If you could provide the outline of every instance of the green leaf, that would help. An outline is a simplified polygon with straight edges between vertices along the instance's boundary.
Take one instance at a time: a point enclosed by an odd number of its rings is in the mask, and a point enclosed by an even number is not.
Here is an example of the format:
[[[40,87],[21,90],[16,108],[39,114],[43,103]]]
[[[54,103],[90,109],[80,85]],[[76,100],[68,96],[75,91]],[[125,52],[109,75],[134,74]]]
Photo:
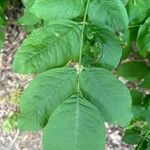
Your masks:
[[[0,28],[4,26],[5,24],[5,18],[4,14],[4,10],[0,5]]]
[[[150,8],[148,4],[149,2],[145,0],[129,0],[129,1],[126,7],[128,12],[130,25],[136,25],[143,21],[145,18],[149,8]]]
[[[144,62],[138,61],[131,61],[124,63],[118,67],[117,72],[118,75],[123,77],[129,80],[139,80],[144,78],[144,76],[146,76],[150,71],[150,67],[145,64]]]
[[[105,133],[104,122],[103,118],[99,112],[93,105],[83,98],[76,96],[72,96],[59,106],[51,116],[47,125],[45,129],[43,142],[44,150],[96,150],[105,149]]]
[[[40,22],[40,20],[37,16],[30,12],[30,8],[32,7],[35,2],[35,0],[29,0],[31,1],[27,0],[23,0],[23,3],[25,7],[24,11],[24,15],[17,21],[22,25],[27,26],[32,26]]]
[[[0,6],[5,9],[8,3],[8,0],[0,0]]]
[[[0,32],[0,48],[3,48],[5,40],[5,36],[3,32]]]
[[[131,38],[130,34],[131,34],[130,30],[127,31],[127,32],[119,36],[122,47],[122,58],[123,60],[127,58],[131,50],[131,41],[132,43]]]
[[[135,120],[141,120],[139,121],[143,120],[141,121],[146,121],[147,111],[144,107],[140,106],[133,106],[132,108],[133,114],[134,121]]]
[[[145,57],[149,54],[147,53],[150,53],[150,41],[149,43],[150,39],[150,18],[148,18],[145,23],[141,26],[138,33],[137,42],[137,46],[140,54]]]
[[[5,22],[4,18],[0,16],[0,27],[3,27],[5,24]]]
[[[23,4],[28,8],[31,8],[35,2],[35,0],[22,0]]]
[[[145,88],[150,89],[150,73],[147,75],[146,75],[142,83],[141,82],[141,87]]]
[[[19,19],[18,22],[19,23],[24,26],[32,26],[40,22],[40,19],[38,18],[33,14],[29,12],[23,12],[25,13],[24,16]],[[31,20],[32,20],[32,21],[31,22]]]
[[[133,144],[133,145],[137,144],[142,140],[142,136],[140,135],[138,131],[137,132],[133,130],[126,130],[124,135],[123,136],[123,141],[127,143],[128,144]]]
[[[67,68],[58,68],[60,69],[55,69],[42,73],[34,80],[31,83],[24,92],[20,101],[21,113],[19,117],[19,126],[21,130],[26,131],[30,130],[35,131],[45,127],[44,137],[43,142],[44,150],[55,149],[60,149],[65,150],[76,149],[81,150],[85,149],[89,150],[94,149],[104,149],[105,143],[105,136],[104,121],[115,124],[123,126],[127,125],[132,117],[131,108],[131,98],[129,92],[125,86],[119,81],[108,71],[104,69],[95,68],[91,69],[84,69],[79,77],[75,69]],[[57,145],[55,141],[59,141]]]
[[[128,28],[128,17],[127,12],[123,3],[119,0],[93,0],[90,4],[88,14],[91,22],[96,25],[100,26],[102,25],[110,27],[115,30],[124,31],[126,31]]]
[[[60,20],[58,21],[51,21],[48,26],[38,29],[32,32],[24,41],[17,53],[13,64],[13,67],[16,72],[23,73],[23,74],[28,73],[37,73],[42,72],[49,69],[58,67],[67,64],[70,60],[78,58],[80,46],[80,40],[82,25],[79,24],[75,22],[69,21]]]
[[[18,128],[18,121],[17,123],[18,117],[18,112],[12,112],[14,113],[10,114],[9,115],[5,120],[3,123],[3,130],[4,132],[8,132],[8,133],[13,131],[14,129]]]
[[[147,94],[143,100],[143,104],[146,109],[150,111],[150,94],[148,94],[148,96]]]
[[[31,9],[31,12],[40,18],[44,19],[45,20],[49,21],[53,19],[71,19],[75,18],[84,13],[85,5],[83,0],[60,0],[62,1],[56,0],[36,0],[35,3]]]
[[[143,93],[136,90],[130,90],[130,93],[132,97],[132,105],[142,105],[144,95],[143,94]]]
[[[104,118],[106,122],[112,123],[112,124],[124,126],[128,124],[129,124],[130,121],[132,116],[131,109],[131,97],[129,92],[127,88],[116,78],[108,71],[104,69],[96,68],[94,69],[86,69],[86,70],[82,72],[82,75],[80,79],[81,81],[81,91],[84,97],[97,107]],[[116,108],[117,105],[117,110]]]
[[[120,61],[121,56],[122,52],[121,46],[117,38],[116,38],[114,33],[109,29],[102,27],[101,28],[97,28],[97,34],[95,36],[95,46],[97,50],[98,48],[100,52],[99,53],[97,57],[98,57],[96,61],[97,65],[111,70],[112,69],[116,68]],[[95,52],[95,49],[94,50]]]
[[[129,0],[121,0],[125,6],[127,4]]]
[[[73,94],[76,90],[77,77],[76,73],[73,69],[69,68],[59,68],[61,69],[56,69],[52,70],[42,73],[34,79],[23,93],[23,94],[20,101],[21,102],[20,106],[21,110],[21,113],[19,117],[19,125],[20,129],[24,131],[28,131],[32,130],[35,131],[45,127],[49,118],[49,117],[56,108],[64,101]]]

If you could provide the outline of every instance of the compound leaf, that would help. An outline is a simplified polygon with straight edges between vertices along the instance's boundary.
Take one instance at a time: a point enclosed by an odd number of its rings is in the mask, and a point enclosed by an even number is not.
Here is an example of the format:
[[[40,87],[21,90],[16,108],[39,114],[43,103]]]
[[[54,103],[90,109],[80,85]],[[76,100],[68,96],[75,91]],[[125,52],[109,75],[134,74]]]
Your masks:
[[[123,126],[128,125],[130,121],[132,116],[131,109],[131,104],[132,102],[130,94],[127,88],[119,81],[108,71],[104,69],[96,68],[94,69],[87,69],[82,72],[82,75],[80,79],[81,81],[81,91],[84,97],[92,103],[97,107],[104,118],[106,122],[108,122],[114,124]]]
[[[35,3],[31,9],[31,13],[32,12],[38,16],[38,17],[43,19],[47,21],[49,21],[53,19],[71,19],[78,17],[78,16],[83,14],[85,7],[84,1],[82,0],[50,0],[36,0]]]
[[[126,31],[128,28],[128,17],[126,9],[123,3],[119,0],[93,0],[90,4],[88,13],[90,20],[93,24],[100,25],[100,26],[102,25],[110,27],[115,30],[120,31]]]
[[[97,109],[96,107],[83,98],[78,96],[72,96],[59,106],[51,116],[47,125],[45,129],[43,142],[44,148],[44,150],[93,150],[97,150],[104,149],[105,147],[105,134],[104,121],[101,115]]]
[[[21,109],[21,113],[19,117],[19,125],[21,130],[26,131],[32,130],[34,131],[38,130],[42,128],[46,125],[50,115],[60,104],[61,103],[73,94],[76,90],[76,81],[77,83],[76,73],[74,69],[68,68],[61,68],[59,69],[55,69],[42,73],[34,79],[23,93],[23,94],[20,101],[21,101],[20,107]]]
[[[17,53],[13,64],[13,67],[16,72],[23,73],[23,74],[28,73],[37,73],[42,72],[49,69],[58,67],[67,64],[70,60],[78,58],[80,46],[80,40],[82,25],[79,24],[75,22],[69,21],[60,20],[58,21],[51,21],[49,25],[38,29],[33,31],[24,41]]]

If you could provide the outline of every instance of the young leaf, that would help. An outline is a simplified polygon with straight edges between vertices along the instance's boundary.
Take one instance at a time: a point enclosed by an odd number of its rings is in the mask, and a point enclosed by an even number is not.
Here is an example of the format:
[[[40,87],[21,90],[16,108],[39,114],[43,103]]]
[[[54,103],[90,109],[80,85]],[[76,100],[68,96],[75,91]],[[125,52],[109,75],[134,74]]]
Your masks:
[[[114,33],[109,29],[102,27],[100,28],[96,28],[98,29],[94,32],[98,32],[97,33],[95,36],[95,40],[97,47],[100,49],[101,53],[99,53],[98,58],[96,61],[97,63],[97,65],[99,65],[103,67],[111,70],[112,69],[116,68],[120,61],[121,56],[122,52],[121,46],[117,38],[116,38]],[[101,45],[101,47],[99,47],[97,46]]]
[[[38,16],[38,17],[43,19],[47,21],[49,21],[53,19],[71,19],[75,18],[84,13],[85,5],[83,0],[60,0],[62,1],[56,0],[36,0],[35,3],[31,9],[31,13],[32,12]]]
[[[49,118],[49,117],[56,108],[64,101],[73,94],[76,90],[77,77],[76,73],[73,69],[69,68],[61,68],[59,69],[51,70],[40,74],[37,78],[32,81],[25,91],[24,91],[20,101],[21,102],[20,106],[21,110],[21,114],[19,117],[19,126],[21,130],[26,131],[31,131],[29,130],[35,131],[45,127]]]
[[[54,112],[51,116],[47,125],[44,132],[43,146],[44,150],[96,150],[105,149],[105,133],[104,122],[103,118],[100,113],[93,105],[83,98],[78,96],[72,96],[59,106]]]
[[[86,70],[82,72],[82,75],[80,79],[81,81],[81,91],[84,97],[98,108],[100,112],[104,118],[106,122],[108,122],[112,124],[124,126],[128,124],[129,124],[130,121],[132,116],[131,109],[131,97],[129,92],[127,88],[119,81],[108,71],[104,69],[96,68],[94,69],[86,69]],[[116,108],[117,105],[117,110]]]
[[[117,72],[118,75],[123,77],[129,80],[139,80],[143,78],[150,72],[150,67],[145,64],[144,62],[138,61],[131,61],[124,63],[118,67]]]
[[[51,21],[48,26],[43,27],[39,29],[33,31],[24,41],[17,53],[13,64],[13,67],[16,72],[23,73],[23,74],[28,73],[37,73],[42,72],[49,69],[58,67],[67,64],[70,60],[78,58],[80,46],[80,41],[81,31],[82,25],[72,21],[68,21],[60,20],[58,21]]]
[[[88,13],[90,21],[94,24],[100,26],[102,25],[110,27],[115,30],[120,31],[126,31],[128,28],[128,17],[127,12],[123,3],[119,0],[93,0],[90,4]]]
[[[150,16],[146,21],[140,28],[138,33],[137,42],[137,46],[140,54],[145,57],[149,54],[147,53],[150,53]]]

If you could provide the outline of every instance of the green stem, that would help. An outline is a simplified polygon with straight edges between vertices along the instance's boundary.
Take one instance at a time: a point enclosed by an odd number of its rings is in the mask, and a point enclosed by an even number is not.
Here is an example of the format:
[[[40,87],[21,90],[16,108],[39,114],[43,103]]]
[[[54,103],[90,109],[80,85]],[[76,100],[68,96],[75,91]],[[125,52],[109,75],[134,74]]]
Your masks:
[[[150,129],[143,138],[141,142],[140,143],[140,144],[137,149],[137,150],[141,150],[141,148],[145,140],[150,133]]]
[[[78,79],[77,92],[80,93],[80,84],[79,80],[80,76],[80,72],[82,71],[82,52],[84,41],[84,37],[85,27],[87,24],[86,20],[87,18],[87,14],[90,1],[91,0],[88,0],[86,6],[85,13],[84,11],[84,16],[82,24],[81,38],[79,56],[79,65],[77,69],[78,71]]]
[[[140,26],[142,25],[132,25],[134,26],[129,26],[129,28],[141,27]]]
[[[88,0],[87,3],[84,15],[84,18],[82,24],[83,24],[82,28],[81,37],[80,50],[79,61],[79,65],[81,65],[82,61],[82,51],[84,39],[85,25],[86,27],[87,21],[86,23],[88,9],[90,0]]]

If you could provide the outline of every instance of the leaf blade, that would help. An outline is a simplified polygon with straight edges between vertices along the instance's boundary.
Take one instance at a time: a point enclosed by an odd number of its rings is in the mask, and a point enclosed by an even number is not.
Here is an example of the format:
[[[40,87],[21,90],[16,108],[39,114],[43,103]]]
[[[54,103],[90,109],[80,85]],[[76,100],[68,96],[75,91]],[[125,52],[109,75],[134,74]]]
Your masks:
[[[71,0],[73,1],[67,0],[60,0],[62,1],[56,0],[36,0],[35,3],[31,9],[31,11],[39,17],[47,21],[49,21],[53,19],[72,19],[77,17],[82,14],[83,14],[85,6],[83,0]]]
[[[74,70],[70,68],[59,68],[61,69],[56,69],[45,72],[41,74],[34,80],[33,80],[24,92],[21,98],[20,109],[21,107],[21,114],[19,118],[19,125],[20,129],[24,131],[28,131],[32,130],[35,131],[40,129],[44,127],[47,123],[48,119],[51,114],[60,104],[74,93],[76,89],[76,85],[77,79],[76,74]],[[57,91],[62,91],[60,92]]]
[[[140,28],[138,32],[137,39],[137,43],[136,41],[138,49],[140,54],[145,57],[150,53],[150,46],[149,42],[150,36],[150,16],[146,21]]]
[[[52,150],[56,149],[67,150],[82,150],[84,149],[89,150],[93,149],[95,150],[104,149],[105,145],[105,132],[103,119],[98,111],[94,106],[84,99],[75,95],[67,100],[60,106],[58,108],[53,114],[50,118],[48,125],[46,127],[43,141],[44,149],[45,150]],[[56,145],[55,141],[56,142],[59,141]]]
[[[150,67],[145,63],[141,61],[131,61],[124,63],[117,68],[117,73],[118,75],[123,77],[129,80],[140,80],[150,72]]]
[[[27,39],[25,39],[21,47],[18,51],[15,57],[13,64],[14,71],[24,74],[33,73],[38,73],[54,68],[66,65],[70,60],[78,58],[80,46],[80,41],[81,27],[83,26],[75,22],[64,20],[57,20],[55,21],[51,21],[49,25],[50,26],[43,27],[32,32]]]
[[[128,28],[128,17],[127,12],[123,3],[119,0],[95,0],[90,3],[89,10],[88,14],[91,22],[94,24],[98,25],[102,25],[107,26],[115,30],[117,29],[117,31],[126,31]],[[100,17],[97,17],[98,16]]]
[[[93,69],[86,69],[83,73],[82,71],[82,76],[80,80],[81,84],[81,89],[83,96],[87,99],[98,108],[102,115],[105,119],[105,121],[116,125],[120,125],[123,126],[128,125],[131,119],[132,115],[131,108],[131,104],[132,102],[130,94],[127,88],[119,81],[114,77],[113,77],[111,73],[105,69],[95,68]],[[116,108],[117,105],[117,110]]]
[[[116,68],[119,63],[121,58],[122,52],[121,46],[118,39],[117,39],[115,35],[111,30],[106,28],[107,27],[102,27],[97,29],[97,35],[95,36],[96,40],[96,44],[101,45],[100,50],[101,48],[101,54],[99,54],[99,57],[97,61],[97,65],[99,65],[103,67],[111,70]]]

